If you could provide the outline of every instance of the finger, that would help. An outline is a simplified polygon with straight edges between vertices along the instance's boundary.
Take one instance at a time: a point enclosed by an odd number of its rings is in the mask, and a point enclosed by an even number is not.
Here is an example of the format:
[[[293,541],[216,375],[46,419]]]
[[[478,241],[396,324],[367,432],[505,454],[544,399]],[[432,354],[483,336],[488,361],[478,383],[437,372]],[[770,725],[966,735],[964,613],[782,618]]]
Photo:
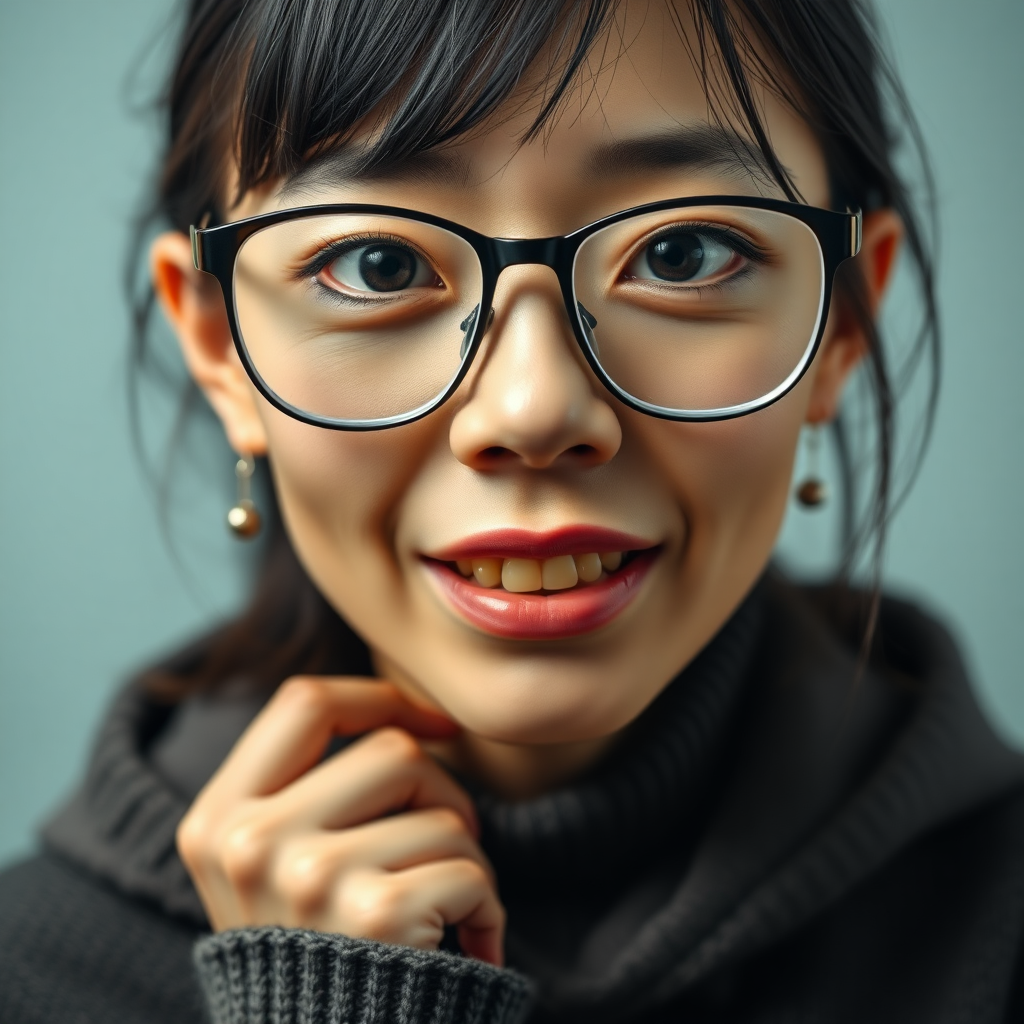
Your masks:
[[[427,914],[434,908],[448,925],[457,925],[460,944],[465,954],[502,967],[505,912],[490,881],[475,862],[461,859],[422,864],[391,876],[410,890],[410,915]]]
[[[495,885],[493,870],[481,848],[467,830],[461,817],[449,808],[433,808],[398,815],[339,832],[320,832],[305,834],[283,844],[274,867],[274,881],[277,889],[286,894],[295,892],[301,898],[323,891],[344,872],[366,868],[400,871],[427,862],[454,859],[474,860],[486,871],[491,882]]]
[[[478,819],[471,799],[464,789],[426,753],[409,733],[396,728],[384,728],[365,736],[264,801],[270,827],[285,829],[347,829],[398,811],[446,807],[458,814],[474,837],[479,835]]]
[[[461,943],[464,935],[468,946],[462,948],[467,954],[499,966],[503,963],[505,912],[487,875],[474,860],[452,859],[424,864],[391,874],[374,875],[364,872],[354,872],[343,880],[336,900],[339,931],[348,935],[421,948],[437,948],[445,925],[458,925]]]
[[[319,761],[330,738],[337,734],[348,735],[361,733],[393,724],[425,738],[450,737],[459,727],[441,714],[412,705],[392,684],[380,680],[297,677],[284,683],[240,739],[207,787],[220,799],[230,800],[273,793],[303,774]]]

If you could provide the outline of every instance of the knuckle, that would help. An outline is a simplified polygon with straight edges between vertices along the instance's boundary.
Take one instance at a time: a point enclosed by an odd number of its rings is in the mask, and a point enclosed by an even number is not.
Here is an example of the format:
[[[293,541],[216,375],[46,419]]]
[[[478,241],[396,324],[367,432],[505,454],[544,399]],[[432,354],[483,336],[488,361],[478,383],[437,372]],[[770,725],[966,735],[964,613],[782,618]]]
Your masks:
[[[469,857],[460,857],[455,860],[462,886],[475,892],[495,893],[494,879],[487,874],[487,870],[480,862]]]
[[[205,816],[195,811],[190,811],[180,822],[176,831],[176,844],[180,857],[187,867],[196,868],[206,859],[211,843],[211,830]]]
[[[264,831],[256,821],[244,821],[227,826],[219,850],[219,862],[222,873],[233,886],[240,889],[250,887],[259,883],[265,875],[270,854],[270,842]]]
[[[329,694],[322,680],[306,676],[295,676],[285,681],[278,690],[278,698],[281,702],[293,707],[300,712],[306,712],[316,715],[322,713],[329,701]]]
[[[460,838],[468,833],[466,822],[458,812],[449,807],[432,808],[428,813],[434,825],[440,832],[444,836],[452,838]]]
[[[296,846],[281,856],[274,873],[275,886],[284,898],[295,907],[307,912],[322,905],[329,891],[335,868],[333,860],[321,851],[311,850],[304,846]]]
[[[399,886],[382,881],[372,885],[354,881],[342,887],[339,900],[339,912],[347,934],[358,937],[385,941],[401,933],[404,899]]]
[[[479,889],[492,889],[491,879],[484,867],[478,861],[468,858],[460,858],[458,862],[459,869],[465,885]]]
[[[388,726],[377,730],[374,736],[375,743],[382,748],[390,758],[406,764],[415,764],[421,762],[424,756],[422,749],[412,735],[404,729],[392,726]]]

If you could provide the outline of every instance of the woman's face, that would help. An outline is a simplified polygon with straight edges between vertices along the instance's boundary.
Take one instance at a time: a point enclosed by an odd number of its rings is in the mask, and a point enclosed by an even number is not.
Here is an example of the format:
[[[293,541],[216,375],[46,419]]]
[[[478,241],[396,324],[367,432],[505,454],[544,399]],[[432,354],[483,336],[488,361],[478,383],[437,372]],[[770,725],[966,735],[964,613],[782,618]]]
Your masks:
[[[622,406],[595,378],[574,339],[555,274],[545,267],[513,266],[501,275],[494,301],[494,319],[468,376],[448,403],[415,424],[362,434],[307,426],[273,409],[247,383],[225,397],[198,372],[237,447],[267,451],[285,523],[298,555],[320,590],[372,648],[378,666],[416,700],[438,706],[475,734],[507,742],[544,745],[609,735],[629,723],[717,632],[766,566],[788,499],[793,458],[804,421],[828,416],[859,348],[831,323],[824,348],[796,389],[766,410],[725,422],[681,423],[651,418]],[[606,47],[595,46],[591,70],[544,133],[526,146],[518,143],[537,108],[517,97],[481,131],[439,154],[375,177],[345,178],[338,162],[283,196],[280,187],[250,195],[230,214],[233,218],[318,202],[380,202],[428,212],[496,237],[561,235],[611,212],[646,202],[694,194],[778,195],[776,188],[730,159],[707,165],[609,159],[609,146],[712,125],[705,93],[666,6],[642,3],[625,7]],[[547,568],[550,580],[569,570],[564,558],[611,552],[647,552],[633,561],[630,588],[612,585],[616,575],[556,592],[489,589],[461,574],[455,560],[524,558],[526,563],[504,567],[511,586],[545,570],[545,558],[564,557]],[[771,141],[807,203],[828,206],[827,176],[821,149],[805,123],[782,103],[765,95],[764,111]],[[242,372],[229,345],[224,344],[222,375]],[[619,55],[598,69],[601,54]]]

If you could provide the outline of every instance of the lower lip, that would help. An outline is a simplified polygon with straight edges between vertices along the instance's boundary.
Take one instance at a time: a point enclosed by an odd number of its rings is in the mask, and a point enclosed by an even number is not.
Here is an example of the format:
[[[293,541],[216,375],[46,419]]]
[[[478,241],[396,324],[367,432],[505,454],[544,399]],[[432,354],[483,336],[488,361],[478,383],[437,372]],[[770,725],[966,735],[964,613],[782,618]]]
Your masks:
[[[449,602],[462,617],[481,630],[499,637],[526,640],[546,640],[561,639],[588,633],[607,625],[631,603],[657,558],[658,549],[651,549],[640,554],[615,573],[596,583],[546,595],[530,593],[512,593],[499,588],[487,589],[470,582],[443,563],[426,559],[425,564]]]

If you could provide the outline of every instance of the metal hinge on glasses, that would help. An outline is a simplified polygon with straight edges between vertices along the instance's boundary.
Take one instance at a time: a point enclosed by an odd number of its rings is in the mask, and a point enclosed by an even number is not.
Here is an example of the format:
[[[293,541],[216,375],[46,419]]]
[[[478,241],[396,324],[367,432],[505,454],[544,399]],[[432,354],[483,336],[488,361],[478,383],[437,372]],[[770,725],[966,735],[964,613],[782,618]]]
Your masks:
[[[198,230],[195,225],[190,225],[190,235],[193,263],[196,270],[200,271],[204,270],[201,249],[199,242],[198,231],[205,229],[208,225],[211,218],[211,214],[208,210],[200,220]]]

